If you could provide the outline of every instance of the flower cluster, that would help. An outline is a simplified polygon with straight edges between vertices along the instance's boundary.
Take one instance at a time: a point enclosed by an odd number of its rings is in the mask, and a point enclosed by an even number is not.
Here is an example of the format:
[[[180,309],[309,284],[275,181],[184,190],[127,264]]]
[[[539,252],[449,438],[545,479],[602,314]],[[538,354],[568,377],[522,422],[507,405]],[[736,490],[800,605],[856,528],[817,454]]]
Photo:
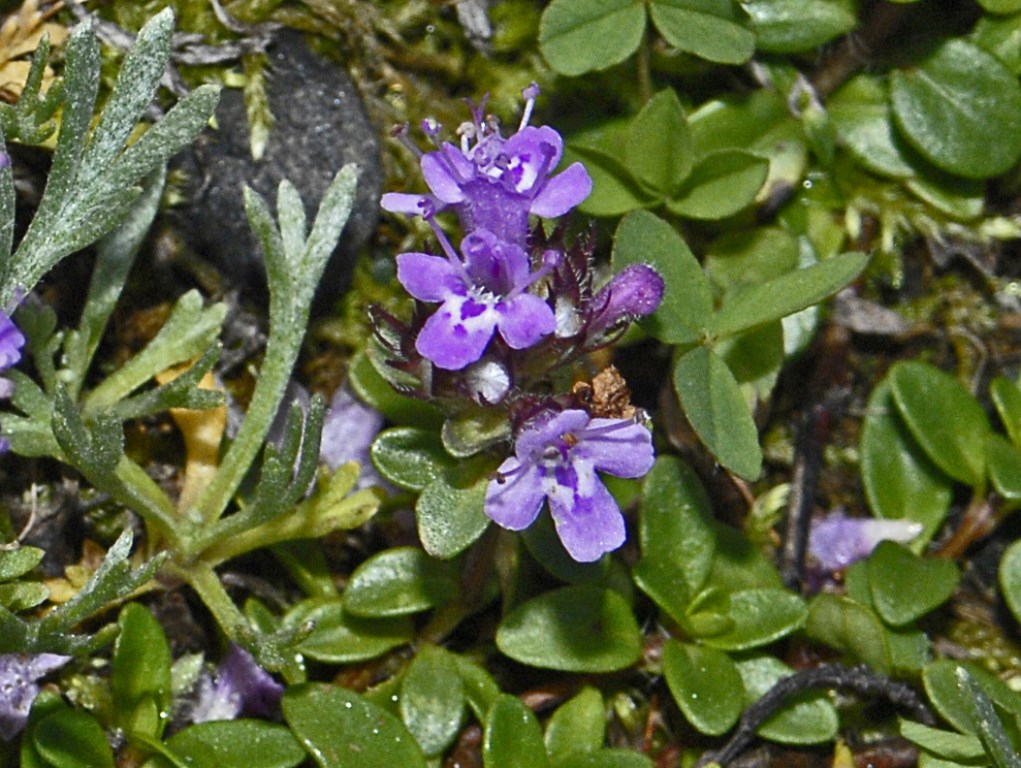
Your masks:
[[[505,412],[515,438],[514,453],[496,471],[486,494],[486,514],[499,525],[516,531],[531,525],[547,501],[559,536],[569,554],[579,561],[592,561],[622,544],[626,535],[620,509],[599,478],[598,471],[624,477],[641,477],[654,461],[650,434],[636,410],[628,405],[621,413],[600,411],[576,391],[558,393],[558,387],[577,378],[568,368],[616,339],[632,321],[655,311],[663,295],[664,282],[652,267],[638,264],[621,271],[597,290],[592,237],[581,235],[569,239],[565,221],[549,233],[532,218],[562,218],[589,195],[593,182],[580,162],[556,172],[563,153],[563,139],[553,128],[528,125],[539,90],[534,85],[524,90],[525,112],[516,132],[505,138],[495,117],[485,115],[485,101],[472,108],[472,120],[459,126],[460,145],[439,141],[440,126],[427,120],[422,127],[436,149],[418,154],[429,194],[384,194],[381,206],[391,212],[422,216],[433,229],[443,255],[414,252],[397,255],[397,280],[419,304],[410,324],[375,308],[373,314],[377,336],[388,356],[388,366],[404,375],[393,382],[405,392],[443,404],[451,411],[498,408]],[[455,212],[465,237],[455,249],[435,219],[442,211]]]

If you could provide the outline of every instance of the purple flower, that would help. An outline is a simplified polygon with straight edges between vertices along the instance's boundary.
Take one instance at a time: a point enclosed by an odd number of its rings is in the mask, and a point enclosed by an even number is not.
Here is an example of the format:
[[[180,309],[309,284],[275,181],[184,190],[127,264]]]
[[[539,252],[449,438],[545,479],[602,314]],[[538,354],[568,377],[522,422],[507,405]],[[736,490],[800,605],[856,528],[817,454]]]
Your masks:
[[[384,485],[385,483],[375,470],[370,459],[369,452],[372,443],[382,428],[384,419],[382,414],[354,396],[346,386],[340,386],[333,395],[324,421],[320,446],[320,460],[333,470],[350,461],[357,461],[360,465],[360,473],[356,488],[363,488],[372,485]]]
[[[463,259],[458,257],[437,227],[437,234],[447,254],[446,258],[420,253],[405,253],[397,256],[398,279],[412,296],[424,302],[442,302],[439,308],[426,322],[414,343],[418,352],[442,369],[459,370],[480,359],[495,330],[512,349],[526,349],[556,328],[552,309],[541,298],[528,292],[529,287],[553,266],[547,262],[541,271],[531,272],[528,255],[518,246],[501,240],[486,230],[473,231],[462,242]]]
[[[22,358],[21,350],[26,341],[25,336],[15,324],[7,312],[0,311],[0,373],[16,365]],[[8,398],[13,394],[14,388],[13,382],[0,376],[0,398]],[[0,453],[7,452],[10,443],[4,438],[0,438]]]
[[[651,433],[643,426],[630,419],[592,418],[583,410],[568,410],[558,413],[548,411],[528,422],[517,437],[514,456],[503,462],[486,490],[485,513],[496,523],[511,530],[522,530],[533,522],[547,499],[558,535],[570,556],[580,562],[591,562],[621,545],[625,538],[624,521],[619,507],[599,477],[597,471],[628,478],[641,477],[650,470],[654,461]]]
[[[258,665],[250,654],[239,646],[232,645],[218,667],[215,682],[209,676],[204,676],[199,683],[198,698],[191,713],[191,722],[198,723],[216,720],[232,720],[244,713],[266,718],[272,717],[277,710],[284,688]]]
[[[657,271],[647,264],[630,265],[618,273],[605,285],[593,299],[592,306],[596,308],[587,326],[589,336],[595,336],[624,322],[630,322],[639,317],[647,316],[655,311],[661,302],[665,288],[663,280]]]
[[[809,552],[821,570],[835,572],[869,556],[881,541],[888,540],[907,544],[922,532],[923,526],[918,522],[899,519],[851,518],[840,512],[836,512],[822,518],[812,520],[809,542]]]
[[[465,233],[484,228],[507,242],[524,245],[529,231],[528,214],[549,218],[561,216],[585,199],[591,191],[592,181],[583,165],[575,163],[558,175],[551,175],[563,155],[563,139],[553,128],[527,126],[538,90],[534,85],[522,93],[526,99],[525,114],[516,133],[504,140],[495,119],[484,117],[485,101],[473,110],[473,122],[462,124],[460,148],[444,141],[436,151],[423,154],[420,167],[432,195],[389,193],[383,196],[381,206],[388,211],[430,217],[436,211],[452,206],[457,212]],[[439,128],[432,123],[426,126],[428,135],[434,136]]]
[[[33,655],[9,654],[0,655],[0,738],[8,742],[25,728],[32,703],[40,691],[37,681],[49,673],[65,665],[72,657],[49,653],[42,653]]]

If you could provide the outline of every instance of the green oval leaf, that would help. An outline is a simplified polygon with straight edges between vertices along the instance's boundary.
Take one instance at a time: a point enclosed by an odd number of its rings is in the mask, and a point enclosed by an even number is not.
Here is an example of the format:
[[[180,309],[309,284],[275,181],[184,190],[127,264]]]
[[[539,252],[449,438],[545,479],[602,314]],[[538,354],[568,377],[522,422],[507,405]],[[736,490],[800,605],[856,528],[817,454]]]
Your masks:
[[[549,757],[559,765],[559,760],[572,753],[597,751],[603,746],[606,730],[606,710],[603,698],[599,691],[587,685],[579,693],[557,708],[548,722],[544,737],[545,746]]]
[[[675,640],[668,640],[663,649],[663,671],[672,695],[686,718],[701,733],[717,737],[726,732],[736,723],[743,709],[744,699],[744,687],[740,676],[731,658],[720,650],[681,643]]]
[[[792,697],[755,731],[762,737],[785,744],[811,744],[831,741],[837,734],[839,720],[836,710],[826,697],[826,692],[816,691]],[[774,657],[756,657],[735,662],[746,691],[746,704],[750,704],[762,696],[779,680],[791,674],[791,669]]]
[[[994,488],[1003,499],[1014,504],[1021,501],[1021,452],[1004,436],[997,434],[990,434],[986,444],[987,466],[989,476]]]
[[[111,667],[111,689],[117,713],[122,718],[120,726],[129,730],[141,730],[147,736],[158,736],[167,721],[157,716],[154,721],[146,718],[144,723],[135,717],[135,710],[141,707],[143,712],[151,708],[154,713],[169,710],[172,698],[171,681],[171,654],[167,639],[161,625],[148,609],[137,603],[130,603],[121,610],[118,619],[120,631],[115,644]]]
[[[712,298],[709,285],[701,266],[679,234],[664,220],[649,212],[640,211],[629,214],[622,219],[615,233],[611,263],[615,273],[632,264],[648,264],[655,268],[665,282],[664,298],[655,312],[641,322],[643,328],[660,341],[676,344],[689,344],[698,341],[712,314]]]
[[[723,361],[708,347],[697,347],[682,355],[677,363],[673,375],[674,387],[686,416],[701,440],[721,464],[746,479],[756,479],[761,472],[762,456],[758,440],[758,432],[747,403],[733,375]]]
[[[939,659],[926,666],[922,674],[922,681],[929,700],[940,716],[963,733],[977,734],[980,728],[974,716],[974,696],[960,685],[958,674],[965,670],[985,695],[1005,712],[1015,717],[1021,714],[1021,701],[1016,693],[1004,682],[986,670],[973,663],[961,663],[948,659]]]
[[[337,664],[358,662],[379,657],[393,648],[409,643],[414,635],[414,627],[409,617],[403,616],[388,618],[362,618],[345,611],[342,600],[332,599],[310,599],[298,603],[283,618],[284,627],[299,627],[308,622],[313,622],[313,629],[298,645],[297,650],[307,657],[321,662]]]
[[[921,362],[910,361],[897,363],[890,371],[889,382],[899,412],[911,434],[932,461],[949,476],[974,488],[984,485],[986,466],[985,454],[987,438],[991,431],[985,412],[971,393],[956,379],[931,365]]]
[[[786,590],[765,588],[736,591],[730,594],[728,615],[733,624],[725,631],[701,639],[705,644],[722,650],[735,651],[746,650],[770,643],[801,627],[807,619],[807,608],[799,596]]]
[[[995,405],[1001,421],[1012,443],[1021,449],[1021,389],[1012,381],[1000,375],[990,383],[990,395]]]
[[[935,466],[912,436],[900,417],[887,380],[875,388],[868,401],[860,445],[862,481],[869,507],[876,516],[883,518],[916,520],[924,526],[916,546],[922,546],[931,539],[946,517],[953,495],[953,481]]]
[[[420,549],[412,547],[398,547],[377,553],[357,567],[353,573],[344,593],[345,610],[356,616],[373,617],[401,616],[427,610],[446,602],[458,594],[458,584],[447,565],[432,558]]]
[[[884,80],[868,75],[859,75],[846,83],[827,102],[827,110],[840,139],[854,159],[868,170],[880,175],[895,178],[911,178],[916,170],[907,155],[909,149],[894,128],[887,87]]]
[[[681,50],[711,61],[726,64],[742,64],[751,57],[755,47],[755,36],[744,24],[744,14],[739,5],[731,0],[651,0],[650,11],[652,20],[657,29],[670,44]]]
[[[740,150],[723,150],[706,155],[702,158],[667,204],[669,210],[679,215],[697,219],[716,220],[731,216],[752,203],[766,180],[769,170],[769,161],[764,157]]]
[[[891,79],[891,102],[898,126],[912,146],[936,166],[950,173],[969,178],[987,178],[1007,171],[1021,157],[1021,89],[1016,78],[996,58],[974,45],[961,39],[952,39],[945,42],[916,67],[893,72]]]
[[[753,0],[744,4],[745,10],[749,13],[756,36],[756,49],[770,53],[795,53],[810,50],[854,29],[857,23],[853,4],[832,0]]]
[[[567,587],[545,593],[522,604],[504,618],[497,632],[496,643],[501,652],[519,662],[542,668],[580,672],[608,672],[627,668],[637,661],[641,653],[641,634],[630,607],[617,592],[587,585]]]
[[[426,757],[434,757],[440,754],[453,743],[464,721],[465,701],[464,687],[456,665],[451,654],[435,646],[426,646],[419,652],[405,674],[401,687],[399,706],[401,717],[408,730],[413,734]]]
[[[53,768],[114,768],[114,756],[102,728],[93,716],[81,710],[61,709],[43,718],[31,731],[35,749]]]
[[[45,555],[45,550],[30,546],[20,546],[12,550],[0,550],[0,582],[8,581],[25,575],[39,564]]]
[[[430,555],[443,559],[449,559],[458,554],[479,538],[490,523],[484,512],[484,503],[489,473],[497,467],[487,459],[472,461],[467,461],[445,470],[432,482],[427,485],[419,497],[415,507],[419,537],[425,549]]]
[[[550,764],[544,747],[541,729],[533,712],[516,697],[502,693],[494,703],[486,719],[482,753],[485,768],[542,768]]]
[[[631,175],[651,192],[656,193],[661,198],[678,187],[691,171],[694,151],[691,134],[684,111],[676,94],[671,88],[658,93],[649,100],[631,123],[624,150],[625,166]]]
[[[883,625],[875,612],[851,598],[829,594],[820,594],[810,601],[806,632],[811,638],[849,654],[854,661],[866,663],[881,674],[888,673],[891,668],[891,657]]]
[[[943,559],[925,559],[914,554],[904,546],[891,541],[882,541],[869,558],[868,569],[869,586],[874,605],[884,620],[894,626],[902,626],[924,615],[943,603],[953,595],[959,582],[959,573],[956,565],[951,561]]]
[[[554,0],[546,8],[540,20],[539,33],[540,49],[551,66],[560,74],[576,76],[592,70],[604,69],[624,61],[638,48],[646,23],[644,6],[634,0]]]
[[[258,720],[239,719],[231,721],[214,721],[193,725],[179,732],[168,740],[166,746],[186,764],[198,768],[220,768],[224,766],[243,766],[247,768],[290,768],[303,762],[308,757],[302,746],[286,727]]]
[[[439,435],[435,432],[407,427],[399,427],[383,431],[375,439],[370,449],[370,456],[374,466],[387,481],[407,490],[419,492],[437,478],[442,469],[454,465],[454,459],[446,453]]]
[[[999,582],[1005,600],[1016,620],[1021,624],[1021,540],[1017,540],[1008,547],[1003,556],[999,565]]]
[[[282,709],[287,723],[320,768],[379,768],[382,759],[386,764],[405,768],[426,768],[426,763],[412,736],[394,716],[350,690],[319,684],[306,684],[289,688],[282,698]]]

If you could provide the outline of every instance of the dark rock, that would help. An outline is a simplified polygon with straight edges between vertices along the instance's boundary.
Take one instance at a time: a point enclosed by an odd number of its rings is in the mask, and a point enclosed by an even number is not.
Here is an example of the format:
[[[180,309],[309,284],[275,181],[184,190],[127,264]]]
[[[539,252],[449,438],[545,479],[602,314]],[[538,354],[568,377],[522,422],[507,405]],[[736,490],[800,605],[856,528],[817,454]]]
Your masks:
[[[178,225],[187,242],[222,273],[229,284],[251,298],[266,295],[263,257],[245,216],[242,191],[245,183],[263,195],[274,209],[278,184],[286,177],[295,185],[305,204],[310,225],[329,182],[345,163],[354,162],[361,168],[353,211],[321,284],[316,301],[335,299],[348,284],[356,254],[372,233],[378,221],[383,178],[378,133],[367,117],[353,82],[343,69],[311,52],[301,34],[288,30],[280,32],[269,51],[270,65],[267,77],[269,104],[275,120],[262,159],[252,160],[243,96],[238,89],[225,89],[216,113],[218,129],[206,131],[178,163],[189,179],[186,195],[189,202],[182,209]]]

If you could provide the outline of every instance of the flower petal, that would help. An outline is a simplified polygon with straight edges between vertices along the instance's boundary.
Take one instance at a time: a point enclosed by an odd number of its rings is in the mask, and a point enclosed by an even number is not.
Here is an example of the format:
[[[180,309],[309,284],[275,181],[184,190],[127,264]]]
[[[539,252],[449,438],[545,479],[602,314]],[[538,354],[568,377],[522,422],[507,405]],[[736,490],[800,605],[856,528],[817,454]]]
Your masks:
[[[380,203],[381,207],[385,210],[394,213],[400,213],[408,215],[422,215],[428,200],[425,196],[412,194],[398,193],[387,193],[382,196]]]
[[[503,153],[509,158],[510,172],[515,175],[514,188],[520,192],[531,190],[544,184],[547,177],[559,162],[562,154],[563,140],[557,131],[548,126],[533,127],[529,126],[519,131],[507,139],[503,147]]]
[[[592,188],[592,179],[581,163],[574,163],[563,172],[548,179],[531,203],[530,212],[543,218],[554,218],[565,214],[588,197]]]
[[[404,253],[396,256],[398,280],[412,296],[422,301],[431,302],[443,301],[452,294],[464,293],[463,285],[456,269],[447,259],[423,253]]]
[[[597,469],[619,477],[632,478],[644,476],[652,467],[655,459],[650,430],[627,419],[615,419],[595,418],[590,422],[585,432],[577,436],[581,439],[572,450],[572,457],[577,461],[590,461]]]
[[[459,297],[454,297],[447,300],[426,322],[416,340],[416,350],[440,368],[451,370],[459,370],[480,359],[495,330],[495,313],[488,309],[480,315],[466,317],[465,307],[471,302]]]
[[[490,482],[487,488],[484,511],[486,515],[500,526],[512,530],[522,530],[532,524],[539,513],[544,499],[544,491],[537,467],[532,463],[522,468],[521,464],[516,458],[512,457],[502,463],[497,472],[509,475],[503,483],[494,480]]]
[[[549,497],[550,508],[558,535],[569,555],[578,562],[591,562],[597,560],[604,554],[621,546],[626,538],[624,520],[617,503],[600,480],[596,476],[591,483],[583,483],[589,486],[587,496],[573,494],[573,499],[568,500],[567,494]]]
[[[516,438],[515,447],[516,456],[523,461],[538,461],[548,446],[558,440],[561,434],[577,432],[589,424],[590,418],[586,412],[578,409],[572,409],[556,413],[552,411],[544,411],[526,424]]]
[[[502,302],[495,308],[498,318],[497,323],[501,336],[512,349],[524,349],[533,345],[544,336],[553,332],[556,327],[556,319],[552,310],[542,299],[532,294],[522,293],[507,301]]]
[[[439,200],[448,204],[458,203],[464,200],[463,185],[473,179],[475,172],[474,167],[455,146],[445,143],[439,151],[427,153],[421,158],[421,169],[426,183]]]

